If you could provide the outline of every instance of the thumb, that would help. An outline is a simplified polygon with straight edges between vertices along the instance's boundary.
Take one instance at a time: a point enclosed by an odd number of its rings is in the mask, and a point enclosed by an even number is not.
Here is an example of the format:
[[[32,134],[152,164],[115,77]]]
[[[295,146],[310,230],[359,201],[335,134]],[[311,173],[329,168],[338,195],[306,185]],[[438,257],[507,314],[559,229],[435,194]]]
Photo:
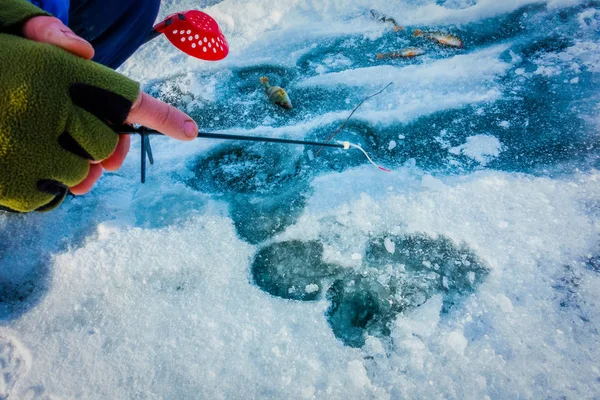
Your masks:
[[[129,124],[136,123],[158,131],[166,135],[180,140],[187,141],[194,139],[198,133],[198,128],[196,123],[186,114],[176,108],[169,105],[143,92],[141,92],[132,107],[126,122]]]
[[[50,44],[61,48],[85,59],[91,59],[94,55],[94,50],[91,44],[75,34],[70,28],[65,25],[58,19],[54,17],[42,16],[34,17],[27,21],[23,27],[23,34],[25,38],[38,42]]]

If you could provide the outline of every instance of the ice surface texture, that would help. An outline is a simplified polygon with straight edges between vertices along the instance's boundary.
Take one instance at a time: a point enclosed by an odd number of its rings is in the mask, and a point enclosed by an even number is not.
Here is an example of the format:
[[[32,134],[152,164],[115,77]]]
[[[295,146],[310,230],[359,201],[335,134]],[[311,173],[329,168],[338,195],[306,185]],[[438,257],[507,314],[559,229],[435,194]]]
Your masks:
[[[162,14],[201,6],[218,20],[232,47],[226,61],[210,64],[188,58],[161,39],[146,44],[121,70],[146,84],[145,89],[194,115],[203,130],[317,140],[332,134],[359,101],[393,81],[394,85],[362,106],[337,138],[358,143],[394,172],[387,175],[367,165],[360,154],[328,149],[315,158],[315,148],[199,140],[184,143],[152,137],[155,160],[145,185],[139,185],[138,142],[134,138],[132,154],[118,173],[105,174],[90,195],[70,199],[52,215],[0,216],[0,333],[3,349],[28,347],[26,352],[9,353],[3,390],[13,398],[153,399],[250,398],[411,399],[559,398],[594,399],[600,391],[600,347],[599,198],[598,118],[600,5],[586,0],[352,0],[318,1],[230,0],[203,2],[163,1]],[[453,32],[465,40],[465,49],[447,49],[409,35],[413,28]],[[296,108],[287,112],[269,104],[257,78],[264,75],[287,90]],[[423,47],[428,53],[414,60],[377,60],[375,54],[411,46]],[[391,16],[408,29],[400,34],[370,18],[371,7]],[[16,353],[32,355],[25,364],[14,362]]]
[[[580,19],[577,14],[586,7],[576,7],[559,12],[548,12],[544,4],[532,4],[498,17],[446,28],[462,36],[468,45],[462,50],[443,48],[407,35],[399,35],[388,30],[371,37],[359,31],[342,35],[328,35],[307,48],[304,40],[291,37],[289,45],[298,54],[281,63],[234,67],[226,72],[182,75],[152,84],[148,90],[175,103],[186,97],[188,110],[207,128],[279,136],[304,137],[311,140],[322,140],[335,130],[353,107],[365,96],[393,80],[394,85],[385,93],[369,101],[337,138],[362,144],[377,161],[393,169],[413,160],[415,166],[433,172],[462,174],[486,167],[535,174],[558,168],[566,173],[577,167],[570,160],[583,160],[586,168],[595,165],[598,145],[586,119],[595,118],[594,103],[579,100],[594,96],[593,71],[598,62],[588,53],[598,49],[589,40],[573,38],[569,31],[581,31],[581,25],[594,26],[590,19],[596,14]],[[194,176],[188,183],[202,192],[225,194],[240,235],[255,245],[281,232],[299,216],[310,193],[308,186],[316,175],[333,171],[343,171],[366,162],[358,154],[327,150],[314,159],[316,149],[275,146],[224,144],[209,154],[203,154],[188,165]],[[268,74],[275,83],[286,87],[297,105],[290,113],[273,107],[266,100],[257,79]],[[374,54],[392,46],[427,46],[427,57],[411,60],[376,61]],[[203,82],[200,94],[180,95],[181,88],[195,87]],[[213,82],[206,90],[204,81]],[[587,28],[587,35],[593,34],[593,28]],[[270,50],[275,57],[279,48]],[[576,102],[577,107],[563,107]]]
[[[325,284],[324,280],[333,276],[340,270],[339,266],[326,264],[322,259],[323,247],[319,242],[309,242],[291,241],[270,245],[260,250],[252,264],[252,275],[255,282],[262,289],[275,296],[296,300],[314,300],[318,298]]]
[[[340,266],[325,263],[322,259],[323,247],[321,243],[293,241],[272,244],[260,250],[252,263],[252,274],[254,282],[265,291],[281,298],[306,301],[319,299],[322,289],[330,286],[326,296],[330,304],[326,317],[336,336],[349,346],[359,347],[364,345],[367,335],[383,337],[390,335],[390,325],[400,313],[419,307],[437,293],[442,294],[444,304],[441,312],[447,313],[450,307],[475,290],[481,284],[489,269],[475,254],[464,246],[456,247],[449,239],[442,237],[433,239],[423,235],[412,235],[403,237],[398,236],[372,239],[367,245],[365,264],[358,269],[346,271]]]

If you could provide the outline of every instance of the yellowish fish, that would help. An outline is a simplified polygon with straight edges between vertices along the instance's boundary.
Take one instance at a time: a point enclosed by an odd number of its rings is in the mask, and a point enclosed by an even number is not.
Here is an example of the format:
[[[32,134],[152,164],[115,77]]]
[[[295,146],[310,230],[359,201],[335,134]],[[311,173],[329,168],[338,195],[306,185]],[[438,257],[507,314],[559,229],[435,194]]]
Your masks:
[[[426,32],[416,29],[413,36],[418,37],[425,37],[438,43],[442,45],[451,47],[462,48],[463,46],[463,41],[458,37],[454,35],[442,33],[443,32]]]
[[[394,27],[394,31],[397,32],[404,29],[403,26],[401,26],[392,18],[384,14],[372,9],[370,12],[373,18],[378,21],[385,23],[391,23]]]
[[[419,56],[424,54],[426,52],[422,49],[418,48],[408,48],[398,52],[382,53],[377,53],[377,59],[392,58],[411,58]]]
[[[287,110],[292,109],[292,105],[288,95],[284,89],[278,86],[270,86],[268,77],[261,77],[260,80],[264,87],[265,87],[265,91],[268,97],[269,101]]]

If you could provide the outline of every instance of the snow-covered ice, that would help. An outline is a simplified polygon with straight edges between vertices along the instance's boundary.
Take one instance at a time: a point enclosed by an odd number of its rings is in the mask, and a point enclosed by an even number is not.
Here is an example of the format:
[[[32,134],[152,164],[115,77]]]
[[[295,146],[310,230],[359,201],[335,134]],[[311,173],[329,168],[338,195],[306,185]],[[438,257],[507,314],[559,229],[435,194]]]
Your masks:
[[[349,0],[319,1],[174,0],[162,2],[161,14],[200,7],[217,19],[232,48],[229,58],[216,64],[187,58],[161,38],[146,44],[120,71],[142,82],[147,91],[188,111],[205,130],[322,141],[336,129],[359,101],[393,81],[389,88],[363,105],[336,138],[359,144],[392,173],[379,172],[358,153],[276,145],[200,140],[188,143],[153,137],[155,165],[149,167],[147,184],[140,185],[137,140],[122,170],[104,176],[90,195],[69,199],[52,214],[0,215],[0,399],[184,399],[213,398],[450,399],[546,398],[595,399],[600,391],[600,211],[600,183],[598,98],[600,65],[599,4],[583,0]],[[287,89],[296,107],[286,113],[269,105],[257,79],[264,74]],[[413,28],[451,32],[464,38],[464,50],[442,48],[411,36]],[[412,60],[377,60],[376,53],[409,47],[424,46],[427,54]],[[370,18],[371,7],[394,17],[406,30],[399,33]]]

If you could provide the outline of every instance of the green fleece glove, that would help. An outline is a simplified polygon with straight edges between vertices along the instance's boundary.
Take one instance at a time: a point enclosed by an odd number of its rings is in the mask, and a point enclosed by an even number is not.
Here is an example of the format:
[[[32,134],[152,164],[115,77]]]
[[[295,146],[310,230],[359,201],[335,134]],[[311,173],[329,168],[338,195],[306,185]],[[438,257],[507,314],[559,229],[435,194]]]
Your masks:
[[[37,16],[51,16],[49,14],[25,0],[0,0],[0,32],[21,35],[22,25],[31,18]]]
[[[14,211],[25,212],[34,210],[45,211],[58,206],[66,196],[69,188],[82,182],[89,172],[90,160],[101,160],[107,158],[116,148],[118,136],[111,128],[122,125],[139,93],[139,84],[124,77],[107,68],[88,60],[81,59],[57,47],[32,41],[8,34],[0,34],[0,206]]]

